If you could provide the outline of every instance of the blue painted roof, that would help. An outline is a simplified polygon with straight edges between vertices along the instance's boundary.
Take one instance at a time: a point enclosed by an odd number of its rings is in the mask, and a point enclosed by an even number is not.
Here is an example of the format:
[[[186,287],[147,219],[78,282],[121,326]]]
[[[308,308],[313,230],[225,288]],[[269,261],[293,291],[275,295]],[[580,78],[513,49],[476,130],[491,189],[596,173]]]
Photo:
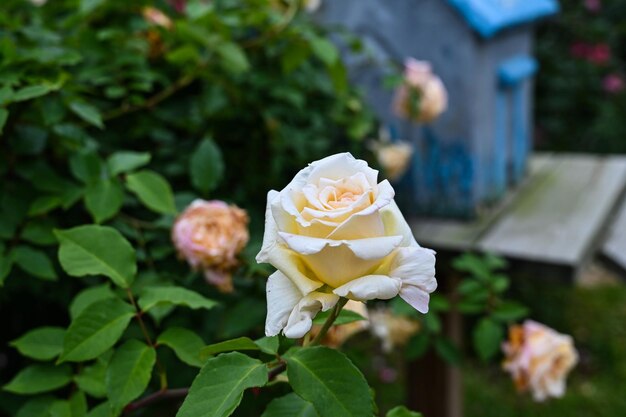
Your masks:
[[[484,37],[489,38],[501,30],[513,26],[530,22],[559,12],[559,5],[557,0],[447,0],[451,5],[459,11],[471,27]]]
[[[501,63],[498,69],[498,74],[501,85],[506,86],[512,86],[517,84],[525,79],[533,76],[536,72],[538,68],[538,65],[535,59],[526,55],[517,55]]]

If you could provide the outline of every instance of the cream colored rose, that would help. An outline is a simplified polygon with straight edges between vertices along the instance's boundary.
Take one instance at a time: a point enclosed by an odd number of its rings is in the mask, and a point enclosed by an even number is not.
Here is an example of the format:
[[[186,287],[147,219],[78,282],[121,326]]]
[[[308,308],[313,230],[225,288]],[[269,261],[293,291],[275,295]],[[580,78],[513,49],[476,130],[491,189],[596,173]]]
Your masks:
[[[394,97],[393,106],[394,111],[398,117],[404,118],[418,122],[431,122],[446,110],[448,98],[446,90],[440,78],[432,72],[431,65],[427,62],[408,58],[405,63],[404,82],[397,89]]]
[[[394,181],[401,178],[408,169],[413,152],[413,148],[410,144],[403,142],[398,143],[387,143],[381,144],[376,147],[375,152],[377,159],[387,176],[392,181]]]
[[[202,271],[207,281],[225,292],[233,291],[230,270],[238,264],[237,256],[247,243],[249,238],[248,227],[248,217],[245,211],[237,207],[221,201],[215,201],[195,200],[176,220],[172,229],[172,239],[180,257],[186,260],[193,269]]]
[[[270,263],[278,270],[269,277],[267,288],[268,313],[266,323],[266,335],[276,335],[282,330],[287,337],[300,338],[310,330],[313,317],[321,310],[325,311],[334,306],[340,297],[361,301],[376,299],[389,299],[399,295],[419,311],[428,312],[429,293],[436,289],[434,252],[420,247],[415,241],[409,227],[394,201],[394,191],[388,181],[377,182],[378,172],[368,167],[366,161],[358,160],[346,153],[331,156],[313,163],[299,172],[287,187],[279,192],[270,190],[268,197],[264,241],[256,261]]]
[[[510,373],[519,391],[531,390],[535,401],[542,401],[550,397],[562,397],[565,392],[565,381],[568,374],[578,361],[578,356],[570,336],[561,334],[542,324],[527,319],[522,326],[512,326],[509,330],[509,341],[503,345],[503,350],[506,357],[503,366],[506,371]]]

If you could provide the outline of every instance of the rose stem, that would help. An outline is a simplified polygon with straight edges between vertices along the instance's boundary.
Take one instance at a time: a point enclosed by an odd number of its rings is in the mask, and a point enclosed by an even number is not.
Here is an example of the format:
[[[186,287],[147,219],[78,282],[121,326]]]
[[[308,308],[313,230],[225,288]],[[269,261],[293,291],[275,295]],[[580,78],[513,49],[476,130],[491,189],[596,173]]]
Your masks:
[[[344,305],[347,303],[348,299],[341,297],[331,312],[331,313],[323,325],[319,333],[315,337],[307,346],[313,346],[318,345],[322,341],[324,337],[339,315],[340,312]]]

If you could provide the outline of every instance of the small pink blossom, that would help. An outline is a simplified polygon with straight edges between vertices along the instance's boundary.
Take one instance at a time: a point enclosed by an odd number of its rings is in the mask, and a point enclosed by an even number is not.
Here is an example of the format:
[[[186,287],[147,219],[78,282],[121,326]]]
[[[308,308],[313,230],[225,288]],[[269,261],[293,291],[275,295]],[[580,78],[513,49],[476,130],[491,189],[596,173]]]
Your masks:
[[[600,43],[602,44],[597,44],[593,46],[589,53],[587,57],[589,61],[597,65],[605,64],[610,60],[611,56],[611,51],[609,46],[604,43]]]
[[[586,9],[590,11],[595,13],[600,11],[602,7],[601,0],[584,0],[584,5]]]
[[[612,73],[604,77],[602,84],[605,91],[609,93],[614,94],[621,92],[624,89],[625,85],[624,79],[619,74]]]

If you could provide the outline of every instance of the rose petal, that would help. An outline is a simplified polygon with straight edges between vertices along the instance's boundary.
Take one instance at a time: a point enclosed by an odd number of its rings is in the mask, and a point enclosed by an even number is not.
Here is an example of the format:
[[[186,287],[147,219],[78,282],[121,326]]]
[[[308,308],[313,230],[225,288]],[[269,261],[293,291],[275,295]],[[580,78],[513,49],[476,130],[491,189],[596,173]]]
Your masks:
[[[361,172],[365,175],[369,184],[373,187],[377,184],[378,171],[369,167],[365,161],[356,159],[349,153],[340,153],[325,158],[318,161],[314,162],[309,166],[310,170],[307,174],[307,182],[317,184],[321,178],[325,178],[335,180],[345,178]]]
[[[392,264],[390,275],[402,279],[404,285],[411,285],[419,287],[428,293],[435,291],[437,287],[437,282],[435,276],[435,252],[429,249],[418,247],[399,248]]]
[[[401,280],[383,275],[369,275],[351,281],[337,288],[333,292],[337,295],[359,301],[365,301],[375,299],[389,299],[395,297],[399,292],[402,284]]]
[[[339,298],[337,295],[318,292],[312,292],[300,300],[291,312],[287,323],[284,329],[285,336],[289,338],[299,338],[304,336],[312,327],[312,320],[319,311],[326,311],[335,306]]]
[[[418,311],[424,314],[428,313],[429,309],[429,302],[430,298],[429,293],[416,286],[408,285],[403,285],[399,293],[400,297]]]
[[[289,278],[279,271],[275,271],[269,278],[266,286],[267,312],[265,331],[266,336],[275,336],[284,328],[288,321],[290,315],[294,308],[302,298],[302,294]]]
[[[403,241],[401,242],[401,246],[411,246],[420,247],[415,240],[411,229],[398,207],[395,201],[391,201],[388,205],[381,209],[380,212],[385,229],[385,235],[399,235],[403,236]]]
[[[350,240],[337,240],[317,238],[292,234],[290,233],[278,232],[279,235],[289,248],[302,255],[310,255],[318,253],[328,247],[332,248],[342,246],[346,246],[358,257],[365,260],[381,259],[387,256],[398,246],[402,239],[402,236],[390,236]]]

